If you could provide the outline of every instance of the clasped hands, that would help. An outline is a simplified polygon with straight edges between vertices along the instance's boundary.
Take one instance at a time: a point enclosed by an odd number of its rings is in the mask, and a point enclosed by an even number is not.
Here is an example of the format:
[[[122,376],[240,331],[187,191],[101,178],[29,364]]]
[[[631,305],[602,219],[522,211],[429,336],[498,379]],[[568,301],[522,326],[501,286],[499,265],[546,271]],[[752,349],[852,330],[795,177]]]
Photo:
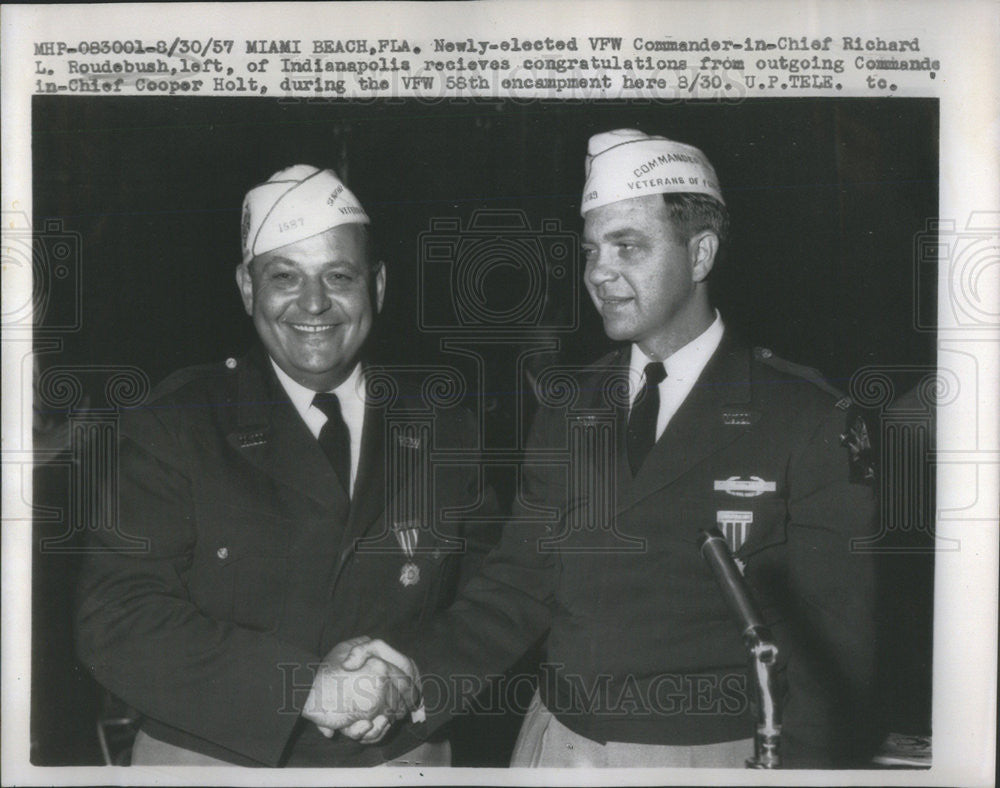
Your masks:
[[[341,642],[329,652],[318,667],[302,716],[316,724],[323,735],[330,738],[338,731],[350,738],[365,744],[375,743],[383,738],[394,722],[417,708],[419,702],[418,675],[415,663],[382,641],[363,636]]]

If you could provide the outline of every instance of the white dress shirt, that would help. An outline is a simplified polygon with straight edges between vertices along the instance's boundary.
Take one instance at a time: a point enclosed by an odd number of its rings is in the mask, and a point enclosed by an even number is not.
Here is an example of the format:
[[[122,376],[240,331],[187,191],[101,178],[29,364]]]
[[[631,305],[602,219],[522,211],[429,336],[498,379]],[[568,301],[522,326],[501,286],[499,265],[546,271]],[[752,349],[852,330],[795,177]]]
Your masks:
[[[693,389],[694,385],[721,341],[724,329],[720,314],[716,311],[715,320],[704,332],[663,361],[667,376],[658,386],[660,400],[656,431],[656,440],[660,438],[670,420]],[[631,347],[629,378],[629,394],[630,408],[645,384],[644,370],[646,365],[657,360],[647,356],[635,343]]]
[[[330,392],[337,396],[342,414],[350,435],[350,491],[352,495],[359,465],[362,433],[365,412],[366,398],[365,381],[361,365],[359,362],[346,379],[337,387]],[[318,439],[321,431],[327,420],[327,415],[311,404],[316,392],[303,386],[292,379],[271,359],[276,375],[297,411],[313,435]]]

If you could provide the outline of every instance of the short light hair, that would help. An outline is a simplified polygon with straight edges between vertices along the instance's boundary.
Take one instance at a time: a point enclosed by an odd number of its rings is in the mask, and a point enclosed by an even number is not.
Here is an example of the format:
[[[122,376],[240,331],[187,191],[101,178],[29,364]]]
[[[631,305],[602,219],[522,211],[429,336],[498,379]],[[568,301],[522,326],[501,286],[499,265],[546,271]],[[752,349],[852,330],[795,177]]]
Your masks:
[[[663,199],[672,220],[681,237],[680,240],[685,243],[698,233],[707,230],[711,231],[719,238],[719,249],[716,256],[717,261],[721,260],[728,243],[730,218],[726,207],[711,196],[698,193],[663,193]]]

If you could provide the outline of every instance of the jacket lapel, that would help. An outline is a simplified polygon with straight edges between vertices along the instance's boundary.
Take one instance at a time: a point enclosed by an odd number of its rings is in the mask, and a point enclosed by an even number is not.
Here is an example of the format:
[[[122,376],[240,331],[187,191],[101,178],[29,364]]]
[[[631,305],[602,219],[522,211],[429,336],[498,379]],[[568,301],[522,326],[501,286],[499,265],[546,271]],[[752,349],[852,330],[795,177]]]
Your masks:
[[[346,509],[349,503],[341,485],[315,438],[301,418],[277,379],[265,353],[259,348],[250,354],[237,372],[238,378],[237,426],[228,436],[228,440],[246,460],[277,481],[293,488],[329,509]]]
[[[388,453],[397,447],[386,444],[394,436],[387,428],[390,404],[374,406],[370,402],[366,407],[361,456],[350,515],[340,547],[340,556],[334,572],[333,584],[337,583],[349,558],[354,551],[367,550],[380,553],[397,553],[403,562],[406,555],[387,519],[391,496],[406,495],[409,491],[405,484],[401,487],[388,479],[387,468],[389,461]]]
[[[606,457],[593,457],[587,460],[592,466],[584,473],[570,467],[570,476],[578,481],[579,487],[571,490],[571,494],[576,493],[578,502],[602,499],[605,494],[613,495],[610,508],[617,512],[632,483],[626,452],[627,407],[630,346],[625,345],[592,366],[589,374],[581,378],[582,390],[580,398],[573,410],[566,413],[566,419],[591,418],[595,415],[604,418],[614,415],[614,441],[612,462],[608,463]],[[571,464],[581,459],[570,456]],[[613,491],[603,486],[610,481]]]
[[[612,465],[614,481],[614,501],[617,502],[616,511],[627,492],[632,480],[627,459],[626,436],[628,413],[627,402],[628,396],[627,383],[629,375],[630,346],[626,345],[612,357],[610,365],[613,369],[612,376],[618,385],[624,386],[621,396],[612,398],[616,403],[614,410],[615,427],[614,436],[614,461]]]
[[[370,403],[366,405],[362,436],[362,443],[358,471],[355,482],[351,509],[341,546],[342,552],[352,547],[354,541],[364,535],[386,509],[385,456],[385,411],[383,407],[376,407]]]
[[[727,418],[727,406],[737,406],[751,399],[750,351],[727,332],[690,392],[647,457],[637,476],[628,483],[621,485],[618,500],[618,512],[624,511],[671,483],[694,467],[741,437],[750,427],[749,420]],[[629,474],[623,439],[620,443],[619,459],[620,477]]]

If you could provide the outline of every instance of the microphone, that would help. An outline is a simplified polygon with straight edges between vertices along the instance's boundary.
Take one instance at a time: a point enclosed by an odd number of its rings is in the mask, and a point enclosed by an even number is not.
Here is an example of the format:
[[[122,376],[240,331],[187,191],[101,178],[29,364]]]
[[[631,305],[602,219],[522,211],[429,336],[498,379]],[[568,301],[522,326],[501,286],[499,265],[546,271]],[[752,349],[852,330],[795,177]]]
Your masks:
[[[764,769],[780,768],[781,763],[780,744],[782,712],[775,674],[778,650],[770,631],[765,625],[745,580],[730,552],[725,538],[716,527],[700,530],[697,542],[702,556],[714,575],[725,599],[738,620],[745,645],[751,657],[752,671],[756,686],[757,720],[754,742],[754,756],[747,760],[747,768]]]
[[[744,578],[736,565],[723,534],[715,527],[700,530],[698,544],[701,555],[712,571],[730,608],[740,623],[741,635],[745,638],[755,630],[764,628],[763,621]]]

